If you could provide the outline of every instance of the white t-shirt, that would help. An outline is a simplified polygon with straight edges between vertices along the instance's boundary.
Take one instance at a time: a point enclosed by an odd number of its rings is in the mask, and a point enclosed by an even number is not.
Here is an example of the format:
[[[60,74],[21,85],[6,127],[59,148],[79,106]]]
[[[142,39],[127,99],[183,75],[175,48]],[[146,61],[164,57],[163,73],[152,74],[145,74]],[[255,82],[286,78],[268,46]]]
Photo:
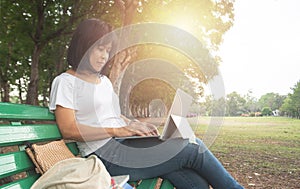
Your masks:
[[[94,127],[121,127],[126,125],[125,121],[120,117],[121,114],[120,109],[118,96],[117,96],[109,79],[105,76],[100,77],[101,81],[99,84],[95,84],[87,82],[70,74],[66,73],[62,73],[53,80],[50,96],[50,101],[49,108],[51,111],[55,110],[57,105],[75,110],[75,116],[78,123]],[[77,142],[80,151],[82,156],[85,156],[95,151],[111,139],[109,138],[106,139],[86,142]]]

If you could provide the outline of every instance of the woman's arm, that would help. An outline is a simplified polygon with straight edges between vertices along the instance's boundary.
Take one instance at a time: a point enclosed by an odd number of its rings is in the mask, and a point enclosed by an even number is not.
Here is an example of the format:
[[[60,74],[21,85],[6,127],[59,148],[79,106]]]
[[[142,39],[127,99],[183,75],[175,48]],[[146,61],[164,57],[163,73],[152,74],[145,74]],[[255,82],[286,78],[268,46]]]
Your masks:
[[[128,126],[129,124],[132,120],[128,118],[123,115],[119,116],[125,121]]]
[[[115,137],[134,136],[134,135],[143,136],[158,134],[155,126],[147,124],[143,124],[140,122],[132,122],[127,126],[118,128],[100,127],[93,127],[81,124],[78,123],[75,118],[75,113],[73,109],[65,108],[61,106],[57,105],[55,111],[56,121],[60,130],[62,134],[63,138],[68,139],[79,141],[90,141],[99,140],[111,137]]]
[[[140,122],[139,120],[135,119],[132,120],[123,115],[119,116],[125,121],[127,125],[132,125],[130,126],[134,125],[138,127],[143,127],[143,126],[148,128],[148,130],[149,130],[147,135],[150,136],[155,135],[159,135],[159,131],[158,131],[156,126],[152,124],[145,122]]]

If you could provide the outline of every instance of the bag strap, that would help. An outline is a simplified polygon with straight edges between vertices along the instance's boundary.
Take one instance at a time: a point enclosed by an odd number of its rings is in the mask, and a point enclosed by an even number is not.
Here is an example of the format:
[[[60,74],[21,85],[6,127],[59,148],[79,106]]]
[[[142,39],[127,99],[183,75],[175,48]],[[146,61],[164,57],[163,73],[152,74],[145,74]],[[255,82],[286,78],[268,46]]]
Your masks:
[[[36,168],[36,172],[42,174],[44,174],[44,172],[36,160],[35,155],[34,149],[32,148],[32,144],[30,142],[26,141],[25,144],[26,145],[25,150],[28,155],[34,164]]]

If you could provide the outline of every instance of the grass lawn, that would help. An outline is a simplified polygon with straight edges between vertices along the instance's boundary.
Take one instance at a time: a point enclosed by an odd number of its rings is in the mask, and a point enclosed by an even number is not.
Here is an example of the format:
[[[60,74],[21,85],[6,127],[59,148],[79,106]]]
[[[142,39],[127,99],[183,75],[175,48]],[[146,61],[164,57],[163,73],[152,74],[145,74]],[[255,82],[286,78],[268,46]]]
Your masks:
[[[246,188],[270,188],[283,189],[300,188],[300,120],[280,117],[225,117],[218,120],[223,122],[221,127],[214,128],[211,124],[211,118],[207,117],[202,117],[198,118],[189,118],[190,122],[199,138],[208,138],[209,148],[222,163],[231,174]]]

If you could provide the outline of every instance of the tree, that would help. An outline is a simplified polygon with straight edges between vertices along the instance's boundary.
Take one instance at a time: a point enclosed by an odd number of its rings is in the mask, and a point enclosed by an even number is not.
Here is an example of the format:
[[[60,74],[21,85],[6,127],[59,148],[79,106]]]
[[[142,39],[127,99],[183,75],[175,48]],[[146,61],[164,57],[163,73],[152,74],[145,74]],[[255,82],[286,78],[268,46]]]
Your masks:
[[[261,97],[258,102],[261,109],[264,107],[270,107],[272,111],[273,110],[276,110],[280,108],[283,103],[283,101],[285,97],[286,96],[282,96],[277,93],[268,93],[266,94],[261,96]]]
[[[285,99],[282,105],[279,110],[286,116],[291,117],[295,117],[295,112],[296,110],[294,106],[293,105],[291,98],[291,94],[289,94]]]
[[[217,99],[215,98],[211,95],[205,97],[205,101],[201,103],[200,104],[199,106],[201,107],[200,112],[200,114],[204,106],[205,112],[201,113],[203,114],[209,116],[224,116],[226,113],[226,103],[225,98],[221,98]]]
[[[149,106],[152,101],[157,99],[161,99],[165,105],[167,109],[170,109],[174,95],[175,95],[175,91],[171,86],[164,82],[160,80],[152,79],[148,79],[141,82],[133,88],[130,94],[130,104],[131,114],[135,117],[149,117],[150,110],[149,112],[149,110],[150,106]]]
[[[296,117],[300,119],[300,81],[298,81],[297,84],[296,83],[293,89],[292,87],[293,93],[290,98],[291,98],[291,103],[292,101],[293,106],[296,111],[295,110]]]
[[[152,1],[144,1],[144,6],[140,7],[138,14],[134,17],[133,23],[142,22],[154,22],[170,24],[184,29],[196,36],[208,49],[213,50],[217,50],[219,45],[222,41],[222,37],[225,32],[230,29],[233,24],[234,18],[234,12],[233,14],[234,6],[233,7],[234,0],[209,1],[211,0],[191,0],[187,1],[183,0],[170,0],[166,1],[158,0],[154,0]]]
[[[280,109],[283,112],[288,116],[291,117],[295,117],[299,119],[300,117],[300,81],[298,81],[292,89],[292,93],[287,95],[289,96],[285,99],[283,104]]]
[[[199,50],[199,54],[203,57],[211,57],[210,52],[218,49],[218,45],[222,42],[222,35],[233,25],[233,1],[220,1],[216,3],[206,0],[194,0],[190,1],[176,0],[168,1],[155,0],[151,1],[139,1],[136,11],[132,11],[129,13],[135,15],[127,16],[132,19],[130,23],[132,24],[149,22],[153,22],[169,24],[182,28],[182,22],[173,22],[175,17],[175,19],[188,21],[188,25],[195,30],[187,30],[197,37],[204,47],[207,47],[210,51],[203,51]],[[138,47],[131,47],[119,53],[119,54],[109,66],[111,69],[107,71],[110,78],[114,83],[116,91],[119,92],[120,82],[123,78],[123,73],[130,64],[141,59],[152,58],[162,58],[171,62],[180,68],[190,79],[192,86],[197,94],[198,98],[203,95],[203,90],[202,83],[206,84],[209,80],[218,74],[217,69],[220,58],[217,56],[213,57],[213,61],[207,61],[205,69],[209,71],[205,75],[203,71],[190,60],[179,55],[181,52],[174,53],[164,47],[146,44]],[[130,6],[130,2],[134,4],[134,0],[127,3],[118,1],[121,6],[120,12],[124,12],[124,6]],[[124,25],[129,24],[128,18],[126,22]],[[182,6],[185,10],[183,11]]]
[[[28,30],[28,34],[32,40],[33,44],[31,59],[31,65],[30,80],[29,82],[26,103],[31,104],[38,104],[38,89],[39,71],[40,57],[46,45],[51,41],[58,38],[62,35],[70,32],[74,23],[77,23],[81,18],[90,14],[99,15],[99,11],[104,10],[98,8],[98,2],[89,1],[85,1],[85,4],[81,1],[77,1],[73,2],[69,1],[50,1],[36,0],[30,4],[29,9],[25,9],[20,12],[29,16],[24,21],[28,24],[33,23],[33,26],[31,30]],[[20,4],[15,6],[23,7],[23,5],[20,1]]]
[[[207,95],[209,96],[205,96],[205,98],[204,102],[201,102],[201,105],[205,107],[205,111],[204,115],[209,116],[211,116],[212,113],[213,101],[214,100],[212,95]]]
[[[217,99],[214,99],[212,106],[211,115],[212,116],[224,116],[225,114],[226,107],[226,103],[225,98],[221,98]]]
[[[264,116],[268,116],[272,115],[272,111],[270,107],[266,107],[262,108],[262,115]]]
[[[246,100],[242,97],[236,92],[232,92],[226,96],[226,115],[231,116],[237,116],[243,114],[241,113],[245,113],[245,106]]]
[[[259,109],[258,105],[257,100],[256,98],[252,96],[252,92],[250,89],[247,94],[244,97],[245,101],[246,99],[245,107],[246,108],[244,108],[247,113],[253,114],[253,113],[258,111]]]
[[[222,40],[222,35],[233,25],[233,1],[227,0],[219,1],[215,3],[208,0],[194,0],[190,1],[176,0],[163,1],[159,0],[148,1],[146,0],[137,0],[123,1],[119,0],[115,2],[121,13],[122,20],[122,26],[125,26],[129,24],[133,24],[149,22],[165,23],[180,27],[182,26],[173,23],[174,19],[182,20],[181,18],[188,20],[191,28],[195,28],[193,33],[204,45],[206,47],[211,50],[217,50]],[[119,92],[120,84],[122,78],[122,74],[130,64],[133,62],[137,55],[135,47],[131,47],[119,53],[116,57],[110,64],[106,70],[109,68],[108,73],[109,77],[114,84],[117,92]],[[214,76],[218,74],[217,71],[218,62],[220,58],[216,56],[213,62],[207,62],[207,69],[210,73],[203,77],[203,72],[201,75],[201,70],[193,69],[188,69],[194,80],[198,80],[199,82],[193,84],[205,83]],[[200,91],[202,90],[201,86],[196,86]],[[182,11],[182,7],[185,7],[185,11]],[[145,49],[147,52],[147,47]]]
[[[22,20],[24,15],[19,14],[15,14],[20,10],[14,5],[17,4],[10,1],[3,0],[1,2],[0,11],[1,15],[0,24],[1,22],[0,33],[1,37],[0,42],[1,46],[0,47],[0,82],[1,100],[6,102],[10,101],[9,93],[11,92],[11,86],[16,85],[20,90],[20,91],[24,90],[22,83],[29,79],[26,77],[29,72],[29,59],[27,55],[30,54],[30,48],[31,43],[28,39],[25,32],[30,25],[25,24]]]
[[[5,7],[5,11],[0,12],[4,14],[1,21],[6,29],[6,37],[1,40],[3,47],[15,47],[19,49],[18,53],[22,55],[10,64],[19,64],[26,69],[15,70],[15,72],[20,72],[20,74],[14,73],[14,76],[9,78],[6,80],[7,77],[1,75],[1,82],[13,83],[17,80],[16,75],[22,75],[26,83],[22,83],[25,85],[27,95],[26,99],[26,103],[31,104],[38,104],[38,95],[45,93],[44,88],[38,86],[43,86],[43,82],[39,81],[40,77],[43,73],[48,74],[45,70],[49,70],[53,64],[43,64],[47,67],[42,69],[40,61],[42,56],[45,55],[46,60],[57,56],[57,54],[61,57],[65,54],[56,52],[55,54],[49,54],[47,48],[51,45],[65,47],[63,48],[57,48],[63,52],[65,51],[66,45],[65,41],[69,41],[70,34],[72,33],[73,28],[82,18],[92,16],[97,17],[109,11],[101,12],[110,8],[107,1],[95,1],[91,0],[83,1],[60,1],[56,0],[50,1],[37,0],[31,1],[14,1],[14,2],[3,0],[1,3],[1,9]],[[6,65],[13,59],[7,58],[4,55],[4,60],[7,60]],[[49,90],[49,83],[46,85]],[[21,37],[16,39],[16,35]],[[63,36],[68,39],[63,40]],[[59,39],[61,40],[54,41],[54,39]],[[0,86],[6,86],[5,83]],[[15,40],[8,40],[11,38]]]
[[[171,0],[167,1],[157,0],[150,1],[146,0],[96,0],[61,1],[57,0],[49,1],[40,0],[28,1],[15,1],[1,0],[1,36],[5,36],[0,39],[1,45],[0,57],[1,65],[0,79],[1,95],[2,100],[9,100],[10,85],[16,85],[19,90],[19,95],[20,101],[23,101],[23,94],[27,92],[26,103],[33,104],[38,104],[38,96],[42,97],[43,104],[46,104],[50,83],[55,73],[59,73],[64,67],[59,67],[60,63],[64,61],[67,43],[75,27],[83,18],[96,17],[111,23],[114,27],[119,27],[131,24],[147,22],[157,22],[171,24],[170,18],[174,17],[175,11],[179,18],[190,14],[191,22],[191,27],[195,28],[193,33],[209,50],[216,51],[222,40],[222,35],[233,25],[233,0],[225,0],[214,2],[207,0],[192,0],[188,2],[181,0]],[[129,64],[133,62],[136,55],[136,50],[134,46],[119,53],[108,67],[108,74],[113,81],[120,77]],[[200,69],[185,69],[194,78],[198,78],[199,82],[206,82],[217,74],[217,69],[219,57],[214,57],[215,62],[206,64],[210,71],[210,73],[204,77]],[[54,53],[51,48],[58,50],[59,52]],[[17,64],[17,69],[12,68]]]

